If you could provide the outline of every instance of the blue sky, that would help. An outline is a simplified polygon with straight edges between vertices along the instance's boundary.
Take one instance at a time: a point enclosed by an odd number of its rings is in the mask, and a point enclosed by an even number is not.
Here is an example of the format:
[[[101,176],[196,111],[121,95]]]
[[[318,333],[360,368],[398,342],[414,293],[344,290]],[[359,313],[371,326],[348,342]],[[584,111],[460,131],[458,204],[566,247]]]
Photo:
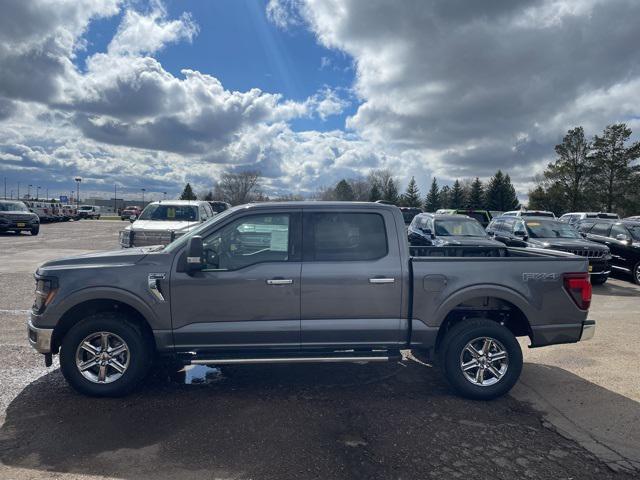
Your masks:
[[[143,187],[153,199],[165,191],[174,196],[190,181],[199,193],[212,189],[224,171],[260,170],[263,190],[273,196],[289,193],[309,196],[344,179],[363,179],[374,169],[389,169],[402,189],[414,175],[424,195],[434,175],[441,185],[477,176],[486,181],[498,168],[509,173],[522,200],[554,155],[554,147],[568,130],[581,124],[590,137],[612,122],[626,122],[634,132],[640,131],[640,113],[636,99],[640,94],[640,31],[635,24],[640,12],[640,3],[627,0],[532,0],[528,2],[496,2],[316,0],[94,0],[74,3],[66,0],[7,0],[0,18],[0,182],[6,177],[9,191],[31,183],[54,192],[70,192],[75,175],[83,177],[84,193],[109,197],[115,184],[124,195],[137,195]]]

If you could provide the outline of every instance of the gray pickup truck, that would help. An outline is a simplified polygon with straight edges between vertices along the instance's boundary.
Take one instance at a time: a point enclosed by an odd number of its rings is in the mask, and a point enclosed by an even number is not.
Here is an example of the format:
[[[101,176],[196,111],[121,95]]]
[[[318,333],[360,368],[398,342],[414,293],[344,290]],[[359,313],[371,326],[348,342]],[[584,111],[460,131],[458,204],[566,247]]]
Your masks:
[[[595,322],[586,318],[592,294],[585,258],[561,252],[505,247],[409,247],[403,217],[399,208],[375,203],[317,202],[257,203],[229,209],[168,245],[92,254],[46,262],[36,272],[36,297],[28,325],[28,340],[50,366],[53,354],[60,354],[61,369],[68,382],[81,393],[97,396],[121,396],[140,384],[155,359],[165,354],[179,359],[182,363],[209,365],[302,362],[354,362],[399,360],[402,348],[438,364],[455,391],[468,398],[489,399],[506,393],[516,382],[522,369],[522,353],[516,336],[528,336],[532,347],[586,340],[594,335]]]

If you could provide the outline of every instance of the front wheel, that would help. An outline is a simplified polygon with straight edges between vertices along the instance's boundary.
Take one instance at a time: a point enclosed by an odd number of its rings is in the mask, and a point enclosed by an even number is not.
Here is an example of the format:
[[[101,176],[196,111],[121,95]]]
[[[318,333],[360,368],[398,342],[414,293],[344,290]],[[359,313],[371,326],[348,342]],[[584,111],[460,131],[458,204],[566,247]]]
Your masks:
[[[150,343],[136,325],[128,321],[127,317],[119,313],[106,312],[92,315],[80,321],[65,335],[62,344],[60,359],[62,373],[71,386],[80,393],[91,396],[114,397],[125,395],[139,385],[146,375],[152,363],[152,350]]]
[[[32,236],[37,236],[39,233],[39,226],[31,228],[30,232]]]
[[[471,319],[462,321],[452,327],[443,340],[440,351],[442,369],[446,378],[455,391],[463,397],[480,400],[489,400],[506,394],[516,383],[521,373],[523,362],[521,348],[514,335],[505,327],[494,321],[483,319]]]

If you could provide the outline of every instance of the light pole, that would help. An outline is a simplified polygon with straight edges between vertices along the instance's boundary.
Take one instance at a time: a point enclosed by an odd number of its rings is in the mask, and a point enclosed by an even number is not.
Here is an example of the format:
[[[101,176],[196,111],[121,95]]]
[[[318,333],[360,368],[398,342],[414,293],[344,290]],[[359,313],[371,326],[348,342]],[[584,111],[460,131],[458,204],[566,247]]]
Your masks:
[[[146,189],[144,188],[141,189],[142,193],[142,207],[144,210],[145,204],[145,193]]]
[[[5,175],[4,180],[4,198],[6,201],[7,197],[7,180]]]
[[[39,186],[37,186],[36,200],[39,200],[39,190],[42,188]]]
[[[20,197],[20,182],[18,182],[17,187],[17,198],[19,201]]]
[[[166,198],[167,192],[163,192],[163,199],[166,200]]]
[[[30,183],[28,186],[28,193],[27,197],[30,201],[31,198],[30,195],[30,191],[32,186]]]
[[[117,184],[114,184],[114,214],[117,214]]]
[[[82,180],[82,178],[78,176],[77,175],[74,179],[77,185],[76,192],[76,205],[78,209],[79,207],[79,192],[80,184]]]

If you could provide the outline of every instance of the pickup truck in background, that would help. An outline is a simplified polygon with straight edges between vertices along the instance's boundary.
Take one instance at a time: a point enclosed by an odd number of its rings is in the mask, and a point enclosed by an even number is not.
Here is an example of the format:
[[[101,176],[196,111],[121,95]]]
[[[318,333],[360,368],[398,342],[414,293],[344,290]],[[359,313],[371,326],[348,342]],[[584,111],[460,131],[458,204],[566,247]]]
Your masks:
[[[351,362],[400,360],[401,349],[409,349],[437,364],[455,391],[468,398],[490,399],[508,392],[520,376],[523,359],[517,336],[528,336],[532,347],[575,342],[593,337],[596,322],[588,319],[591,291],[586,258],[555,251],[494,246],[408,247],[403,216],[398,208],[377,203],[325,202],[288,202],[243,205],[224,211],[168,245],[125,249],[46,262],[36,270],[36,297],[28,325],[28,340],[50,366],[53,354],[60,354],[61,369],[68,382],[81,393],[97,396],[123,395],[141,383],[157,355],[171,355],[185,364],[210,365],[303,362]]]

